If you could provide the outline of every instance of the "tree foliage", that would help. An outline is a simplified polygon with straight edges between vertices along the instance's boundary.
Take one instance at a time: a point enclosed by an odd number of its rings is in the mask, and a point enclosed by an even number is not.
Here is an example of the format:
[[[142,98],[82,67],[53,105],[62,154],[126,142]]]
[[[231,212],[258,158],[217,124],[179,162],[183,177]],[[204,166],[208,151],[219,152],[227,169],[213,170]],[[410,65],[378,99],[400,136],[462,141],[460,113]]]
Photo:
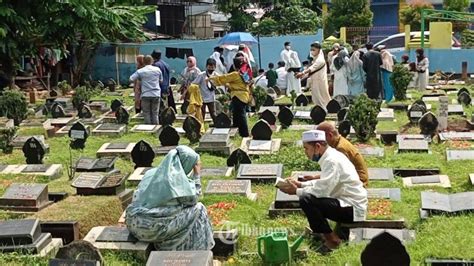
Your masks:
[[[266,34],[273,34],[286,35],[284,34],[296,33],[315,32],[317,28],[321,26],[321,21],[316,12],[308,8],[298,5],[294,5],[278,9],[273,10],[265,15],[256,31],[261,33],[260,30],[262,22],[266,30],[272,29],[274,30]],[[268,27],[268,23],[265,22],[271,19],[273,28]]]
[[[21,121],[27,117],[28,109],[28,103],[23,93],[16,90],[5,90],[0,96],[0,116],[4,116],[10,119],[14,119],[14,123],[17,127]]]
[[[342,27],[368,27],[372,26],[373,13],[370,9],[369,0],[334,0],[330,2],[332,4],[327,17],[324,24],[324,31],[327,36],[332,35]]]
[[[449,11],[466,12],[469,8],[470,5],[470,1],[468,0],[444,0],[443,3],[443,9]]]
[[[354,129],[356,137],[359,141],[363,142],[367,142],[370,138],[370,137],[375,136],[375,132],[376,126],[378,122],[377,118],[380,108],[380,103],[375,100],[371,99],[365,94],[360,94],[355,100],[353,105],[351,105],[347,116],[349,121],[351,125]]]
[[[29,0],[18,1],[14,0],[2,0],[0,4],[0,62],[3,68],[11,74],[17,67],[16,63],[22,55],[35,55],[39,47],[45,47],[64,50],[72,50],[77,62],[74,71],[77,80],[81,78],[84,70],[91,58],[96,47],[102,42],[113,42],[121,40],[127,40],[140,41],[145,39],[141,28],[146,19],[145,14],[153,12],[155,7],[139,5],[143,3],[143,0],[124,0],[112,2],[107,1],[104,7],[104,0],[45,0],[41,1]]]
[[[390,77],[390,81],[393,85],[394,89],[394,94],[395,98],[397,101],[401,101],[406,99],[406,93],[409,83],[412,81],[414,74],[409,71],[406,67],[400,64],[395,64],[393,68],[393,71],[391,76]]]
[[[433,5],[428,1],[424,0],[414,0],[410,2],[410,4],[401,10],[400,11],[400,20],[403,24],[411,26],[411,30],[414,31],[420,31],[421,27],[421,10],[424,9],[433,9]]]

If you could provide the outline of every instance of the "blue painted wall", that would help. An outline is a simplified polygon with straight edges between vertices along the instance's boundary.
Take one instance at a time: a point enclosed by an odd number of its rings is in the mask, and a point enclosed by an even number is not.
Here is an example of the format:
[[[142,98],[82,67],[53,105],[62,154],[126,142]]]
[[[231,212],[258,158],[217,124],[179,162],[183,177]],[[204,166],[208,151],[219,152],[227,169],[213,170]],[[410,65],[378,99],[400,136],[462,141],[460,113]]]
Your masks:
[[[425,49],[425,53],[428,58],[430,62],[429,68],[430,72],[434,72],[437,70],[441,70],[445,72],[452,72],[461,73],[462,69],[460,64],[464,61],[468,61],[468,73],[474,73],[474,49]],[[415,49],[410,50],[410,51],[394,53],[398,61],[401,61],[401,56],[404,54],[408,54],[412,63],[415,59]]]
[[[262,68],[266,69],[269,62],[276,64],[280,59],[280,53],[283,48],[284,41],[290,41],[294,50],[298,52],[301,60],[304,61],[309,53],[309,47],[312,42],[317,41],[322,41],[322,30],[319,30],[315,35],[295,35],[271,37],[260,37],[262,64]],[[160,40],[147,42],[142,44],[130,45],[122,45],[125,46],[138,46],[141,54],[150,54],[155,49],[159,49],[163,51],[163,55],[167,47],[182,48],[192,48],[200,69],[204,69],[206,60],[212,53],[219,39],[212,39],[208,40]],[[110,78],[116,79],[116,75],[115,52],[114,48],[105,43],[97,52],[95,56],[95,62],[92,71],[92,78],[105,81]],[[135,71],[135,64],[119,63],[120,84],[127,84],[129,76]],[[185,66],[185,60],[180,58],[173,59],[164,57],[164,59],[170,66],[173,71],[175,71],[174,75],[181,73]],[[258,67],[258,46],[254,45],[251,49]]]
[[[373,20],[373,26],[375,27],[386,26],[398,26],[399,22],[399,13],[398,15],[399,7],[399,3],[396,1],[388,3],[378,3],[380,4],[373,3],[371,4],[370,8],[374,15]]]

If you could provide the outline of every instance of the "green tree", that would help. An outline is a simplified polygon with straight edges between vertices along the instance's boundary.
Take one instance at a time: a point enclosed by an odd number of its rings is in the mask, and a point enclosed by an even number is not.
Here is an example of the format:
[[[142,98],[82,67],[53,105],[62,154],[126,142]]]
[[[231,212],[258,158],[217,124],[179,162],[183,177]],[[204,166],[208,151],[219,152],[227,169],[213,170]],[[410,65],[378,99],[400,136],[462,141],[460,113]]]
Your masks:
[[[429,2],[425,0],[413,0],[407,7],[403,8],[400,12],[400,20],[403,24],[412,26],[411,27],[411,31],[420,31],[421,27],[421,10],[424,9],[433,9],[433,5]]]
[[[444,0],[443,2],[443,6],[444,10],[462,12],[464,12],[468,10],[470,5],[470,1],[468,0]]]
[[[369,2],[368,0],[332,0],[328,15],[324,23],[324,31],[326,36],[332,35],[342,27],[368,27],[372,26],[373,13],[370,9]]]
[[[84,73],[90,63],[91,59],[100,43],[107,42],[116,42],[121,40],[134,41],[146,40],[141,28],[146,19],[145,14],[153,12],[155,7],[141,5],[143,0],[122,0],[111,3],[100,0],[46,0],[42,1],[28,0],[19,1],[13,0],[2,0],[0,4],[0,61],[2,69],[11,77],[18,67],[17,63],[22,55],[35,55],[39,47],[44,47],[60,49],[65,53],[72,51],[75,57],[75,66],[73,70],[76,82],[81,80]]]
[[[321,24],[320,18],[316,12],[308,8],[298,5],[292,5],[284,8],[272,10],[264,16],[272,19],[277,22],[276,25],[276,31],[273,33],[283,35],[292,33],[296,33],[315,32]]]

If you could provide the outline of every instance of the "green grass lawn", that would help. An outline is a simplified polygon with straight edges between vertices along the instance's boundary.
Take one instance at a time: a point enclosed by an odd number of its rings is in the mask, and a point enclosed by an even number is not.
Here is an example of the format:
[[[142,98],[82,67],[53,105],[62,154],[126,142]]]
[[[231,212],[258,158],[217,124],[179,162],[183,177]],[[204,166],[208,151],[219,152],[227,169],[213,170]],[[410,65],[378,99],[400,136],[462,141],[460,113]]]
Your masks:
[[[450,193],[474,190],[468,181],[468,173],[474,173],[474,163],[470,161],[461,161],[447,162],[445,151],[452,143],[440,143],[434,141],[430,144],[431,154],[418,154],[414,153],[396,154],[396,145],[385,147],[385,156],[381,158],[366,158],[369,167],[440,168],[442,173],[450,177],[452,188],[403,188],[401,178],[397,177],[393,182],[371,182],[369,187],[400,187],[402,191],[402,201],[392,203],[392,212],[388,219],[404,218],[407,222],[408,228],[416,231],[416,240],[406,245],[413,264],[420,264],[428,257],[441,258],[474,259],[474,214],[459,215],[454,217],[438,216],[423,220],[419,219],[420,192],[432,189],[439,192]],[[242,197],[232,196],[205,196],[201,201],[207,206],[220,202],[234,202],[236,207],[225,213],[222,221],[228,221],[229,227],[240,229],[239,252],[224,262],[227,264],[250,265],[261,264],[261,260],[256,256],[256,238],[263,233],[276,230],[288,230],[292,241],[303,232],[307,222],[304,216],[296,215],[274,219],[268,218],[268,209],[275,196],[275,188],[271,185],[252,185],[252,190],[258,194],[258,199],[254,202]],[[48,183],[50,191],[67,191],[71,196],[67,199],[32,216],[45,220],[64,219],[76,219],[80,221],[82,235],[95,226],[116,224],[121,214],[120,204],[114,197],[84,197],[74,196],[74,190],[71,186],[65,168],[69,161],[68,138],[63,137],[47,139],[51,152],[45,156],[45,163],[62,163],[64,168],[62,177],[53,181],[27,176],[0,176],[0,196],[11,182],[35,182]],[[291,144],[300,139],[302,131],[292,131],[284,130],[274,134],[273,138],[281,138],[285,144],[276,155],[252,158],[254,163],[283,163],[285,176],[296,170],[317,170],[318,165],[306,159],[302,148]],[[309,249],[308,256],[299,260],[297,264],[316,265],[357,265],[365,244],[345,244],[338,250],[327,256],[320,255],[309,248],[308,243],[304,243],[303,248]],[[87,141],[86,148],[83,152],[73,151],[73,157],[86,156],[93,157],[101,145],[106,142],[136,142],[143,139],[156,146],[159,142],[157,137],[151,134],[129,133],[121,137],[112,138],[91,136]],[[46,265],[48,260],[9,254],[0,254],[0,265]],[[104,254],[107,265],[140,265],[144,263],[127,255],[111,253]],[[401,128],[409,123],[406,113],[396,111],[396,122],[380,122],[377,129],[381,130]],[[202,153],[201,158],[204,167],[222,166],[226,165],[226,158]],[[10,155],[0,154],[1,164],[12,164],[25,163],[21,150],[16,150]],[[119,159],[116,164],[117,168],[126,173],[133,172],[133,164],[130,160]],[[0,211],[0,220],[24,218],[29,216]],[[20,129],[19,135],[43,134],[42,128]],[[417,126],[407,126],[407,133],[419,133]],[[241,137],[236,137],[233,141],[236,146],[240,147]],[[124,97],[125,102],[131,106],[133,98]],[[373,139],[370,144],[383,146],[378,140]],[[420,92],[410,91],[416,99],[420,97]],[[97,98],[111,101],[114,97],[102,96]],[[464,108],[470,117],[474,108]],[[163,156],[155,158],[154,165],[158,165]],[[250,126],[258,120],[253,116],[250,120]],[[438,107],[436,103],[432,103],[435,114]],[[210,178],[203,178],[204,188]],[[184,137],[180,143],[185,144],[189,143]],[[217,226],[213,229],[228,228],[225,226]],[[220,177],[230,179],[234,177]],[[454,100],[454,95],[449,97]]]

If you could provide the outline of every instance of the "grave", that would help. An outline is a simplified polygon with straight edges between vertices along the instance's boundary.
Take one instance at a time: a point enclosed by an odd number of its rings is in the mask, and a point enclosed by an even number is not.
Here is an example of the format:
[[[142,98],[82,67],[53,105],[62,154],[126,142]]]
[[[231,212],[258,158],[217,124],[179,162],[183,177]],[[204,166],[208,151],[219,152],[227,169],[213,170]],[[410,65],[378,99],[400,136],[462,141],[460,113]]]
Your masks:
[[[291,130],[298,131],[304,131],[313,130],[317,128],[317,126],[316,125],[312,125],[308,124],[304,125],[299,124],[297,125],[292,125],[288,128]]]
[[[57,238],[62,239],[63,244],[65,245],[80,239],[79,224],[77,221],[42,221],[40,224],[42,232],[51,234],[53,238]]]
[[[85,118],[77,120],[79,121],[85,125],[88,125],[95,128],[96,127],[100,124],[104,123],[103,122],[103,118],[98,118],[92,117],[94,118]]]
[[[107,101],[99,100],[93,100],[89,102],[88,106],[93,110],[98,111],[102,113],[105,113],[109,111],[110,109],[107,105]]]
[[[59,249],[58,253],[56,254],[56,258],[50,260],[49,266],[100,266],[103,262],[103,258],[101,254],[98,249],[94,247],[91,243],[83,240],[79,240],[71,243]]]
[[[159,125],[153,125],[139,124],[132,127],[131,132],[142,133],[150,133],[154,134],[157,133],[161,126]]]
[[[274,106],[275,104],[274,100],[271,96],[267,94],[264,102],[262,105],[265,106]]]
[[[142,167],[151,167],[154,159],[155,157],[155,153],[151,145],[145,141],[144,140],[140,140],[137,144],[135,144],[131,152],[131,158],[135,165],[135,168]]]
[[[367,190],[367,194],[369,199],[387,199],[393,201],[401,201],[401,192],[400,188],[368,188]]]
[[[176,114],[173,108],[169,107],[167,107],[161,112],[160,119],[160,123],[162,126],[169,125],[173,125],[173,124],[176,120]]]
[[[294,118],[301,120],[309,120],[313,119],[311,117],[311,111],[307,111],[297,110],[294,115]]]
[[[118,99],[114,99],[111,103],[111,104],[110,108],[112,112],[117,112],[120,106],[123,106],[123,102],[122,101]]]
[[[413,152],[430,153],[429,149],[429,145],[427,141],[425,140],[408,140],[404,139],[399,141],[398,151],[399,153],[408,152]]]
[[[412,242],[415,238],[415,231],[406,229],[388,229],[366,228],[354,228],[350,230],[349,238],[349,242],[359,243],[363,241],[370,241],[375,237],[383,233],[388,233],[402,242]]]
[[[129,123],[130,116],[129,112],[124,106],[120,106],[116,112],[115,113],[115,117],[118,124],[123,124],[128,125]]]
[[[190,115],[188,115],[184,121],[183,124],[183,128],[185,131],[185,136],[189,139],[191,143],[197,143],[201,137],[201,127],[203,126],[200,121],[195,118],[194,116]]]
[[[422,100],[425,102],[439,102],[439,96],[424,96],[423,95]]]
[[[56,102],[55,104],[54,102],[51,108],[51,114],[53,118],[59,118],[66,117],[68,116],[65,111],[63,106],[59,103]]]
[[[213,266],[213,252],[209,251],[151,251],[150,255],[146,264],[148,266],[153,266],[157,265],[170,266]]]
[[[314,124],[317,125],[325,121],[326,117],[326,111],[321,107],[317,105],[313,107],[310,112],[310,116]]]
[[[278,113],[278,119],[283,128],[285,128],[285,129],[291,126],[294,118],[295,117],[293,113],[288,107],[285,106],[281,108],[281,109]]]
[[[209,168],[205,167],[201,169],[201,177],[222,177],[222,176],[226,177],[230,177],[233,173],[233,167],[225,167]]]
[[[46,122],[52,126],[56,128],[60,128],[72,123],[78,120],[72,117],[61,117],[63,118],[58,118],[48,119]]]
[[[428,142],[431,142],[432,140],[431,136],[427,135],[419,134],[402,134],[397,136],[397,142],[399,142],[402,140],[424,140]]]
[[[436,192],[422,191],[421,194],[421,210],[426,211],[428,215],[435,214],[455,214],[468,211],[474,211],[474,191],[465,192],[450,194],[445,194]]]
[[[451,184],[448,176],[446,175],[426,175],[424,176],[418,176],[406,177],[402,178],[403,184],[405,187],[422,186],[437,186],[446,188],[450,188]]]
[[[326,107],[328,113],[338,113],[341,109],[349,106],[350,102],[349,98],[347,96],[343,95],[335,95],[328,103]]]
[[[76,195],[117,195],[121,193],[125,190],[125,184],[126,176],[122,174],[117,170],[106,173],[90,172],[80,173],[74,180],[71,185],[72,187],[76,188]]]
[[[21,127],[25,128],[26,127],[45,127],[46,125],[50,126],[50,119],[46,120],[42,118],[36,118],[28,119],[28,118],[21,121],[20,126]]]
[[[381,108],[379,113],[377,116],[377,120],[380,121],[395,121],[395,118],[394,109],[386,108]]]
[[[349,120],[345,120],[340,122],[337,128],[338,129],[338,133],[344,137],[345,138],[347,138],[350,134],[354,134],[355,132],[351,125]]]
[[[235,167],[233,168],[237,170],[240,168],[240,164],[251,164],[251,160],[249,156],[246,152],[239,148],[235,149],[228,158],[226,163],[228,167]]]
[[[252,138],[247,137],[242,139],[241,148],[250,155],[256,155],[271,154],[276,152],[279,150],[281,143],[281,139],[271,139],[273,132],[269,124],[264,120],[259,120],[252,128],[251,132]]]
[[[277,118],[273,112],[269,110],[264,110],[260,115],[260,119],[267,121],[271,128],[274,132],[279,132],[281,128],[281,126],[276,125]]]
[[[117,156],[125,158],[131,158],[131,153],[136,143],[104,143],[99,149],[96,153],[97,158],[106,157],[113,157]]]
[[[375,132],[380,136],[380,140],[386,145],[390,145],[397,142],[398,135],[398,131],[396,130],[386,130],[384,131],[379,131]]]
[[[14,220],[0,221],[0,252],[6,253],[9,252],[14,252],[32,254],[41,256],[54,255],[53,253],[62,245],[62,239],[53,239],[50,233],[42,233],[38,219],[25,219],[23,220]]]
[[[310,102],[307,96],[303,94],[301,94],[297,96],[295,100],[295,106],[307,106],[309,103]]]
[[[440,172],[439,168],[427,169],[411,169],[401,168],[397,168],[393,170],[394,175],[402,177],[420,176],[431,175],[436,175],[440,174]]]
[[[209,180],[205,193],[207,195],[238,195],[246,196],[249,200],[255,201],[257,197],[257,193],[252,193],[251,188],[251,180]]]
[[[277,177],[282,178],[283,174],[283,164],[240,164],[237,174],[237,180],[250,180],[254,182],[274,183],[276,181]]]
[[[95,127],[92,131],[93,134],[97,136],[121,136],[126,130],[127,126],[122,124],[109,123],[99,124],[96,128]]]
[[[345,107],[346,108],[343,108],[337,112],[337,121],[341,122],[342,121],[346,120],[347,119],[347,115],[349,111],[349,108]]]
[[[11,144],[14,148],[18,148],[18,149],[23,147],[27,141],[28,140],[33,137],[43,143],[43,146],[45,146],[47,151],[48,149],[49,151],[49,146],[45,143],[45,139],[44,135],[34,135],[30,136],[18,136],[14,137],[11,143]]]
[[[415,103],[409,108],[408,113],[409,121],[412,123],[417,123],[422,116],[427,112],[427,108],[426,105],[419,103]]]
[[[90,131],[89,131],[87,126],[86,126],[80,122],[76,122],[68,131],[68,135],[70,139],[70,148],[75,149],[83,149],[85,148],[85,144],[90,134]]]
[[[471,104],[472,99],[470,95],[469,91],[462,91],[460,90],[458,94],[457,99],[458,103],[462,104],[467,106]]]
[[[455,105],[448,105],[448,115],[459,115],[464,116],[465,114],[464,110],[462,105],[458,104],[453,104]]]
[[[135,185],[137,185],[143,178],[146,172],[152,168],[150,167],[137,167],[133,172],[128,178],[127,181]],[[201,175],[202,177],[202,174]]]
[[[421,134],[426,135],[432,136],[436,133],[438,129],[439,123],[436,116],[431,112],[426,112],[420,119],[418,123],[420,128]]]
[[[47,148],[46,147],[42,141],[34,137],[30,137],[24,144],[22,148],[22,150],[26,159],[26,163],[29,164],[42,164],[43,158],[46,152],[47,152]]]
[[[66,136],[68,135],[70,130],[72,127],[72,125],[66,125],[55,132],[55,136],[59,137]],[[84,125],[85,129],[88,133],[90,136],[91,129],[92,128],[88,125]]]
[[[460,160],[474,160],[474,150],[453,150],[447,149],[446,151],[447,157],[447,161]]]
[[[229,135],[231,138],[235,136],[238,132],[238,128],[209,128],[207,132],[209,134]]]
[[[4,165],[0,167],[0,173],[5,174],[23,175],[36,176],[43,176],[51,180],[61,177],[62,173],[62,164],[50,164],[46,165],[42,164],[21,164],[19,165]]]
[[[95,159],[89,158],[81,158],[76,161],[75,168],[75,172],[107,172],[111,171],[116,168],[115,167],[115,163],[117,159],[117,157],[105,157],[101,158]]]
[[[474,132],[457,132],[451,131],[449,132],[441,132],[439,133],[439,137],[441,141],[445,141],[449,140],[454,141],[474,141]]]
[[[53,203],[48,198],[48,186],[45,184],[39,184],[31,183],[29,184],[13,183],[6,190],[4,194],[0,199],[0,209],[13,211],[16,212],[36,212],[40,210],[45,208]]]
[[[296,195],[289,195],[283,192],[279,189],[276,189],[275,201],[270,205],[269,210],[269,218],[273,218],[290,214],[301,214],[303,213],[299,203],[299,197]]]
[[[384,155],[384,148],[380,147],[358,147],[358,150],[361,155],[366,156],[383,157]]]
[[[82,104],[78,111],[78,117],[82,119],[89,119],[93,117],[93,115],[92,110],[90,106],[86,104]]]
[[[125,252],[128,253],[133,254],[141,258],[146,260],[149,254],[152,249],[153,244],[139,241],[128,231],[127,227],[100,226],[98,227],[93,227],[87,234],[84,238],[84,241],[90,242],[92,245],[101,251]],[[158,263],[153,265],[159,265]]]
[[[213,247],[212,252],[214,256],[224,258],[228,257],[237,252],[238,244],[238,237],[239,237],[237,229],[230,229],[232,230],[214,231],[213,236],[215,242],[215,246]]]
[[[176,129],[170,126],[163,126],[159,132],[159,138],[161,146],[156,148],[155,150],[155,154],[160,155],[164,155],[168,153],[172,149],[176,148],[179,144],[180,137]]]
[[[196,149],[197,152],[205,152],[221,154],[229,156],[232,151],[233,147],[233,143],[230,142],[230,138],[228,134],[213,134],[207,133],[203,135],[203,136],[200,140],[199,145]]]
[[[386,181],[391,181],[394,179],[394,175],[393,170],[392,168],[368,168],[368,172],[369,180]]]
[[[223,113],[218,114],[214,122],[214,127],[217,128],[231,128],[232,122],[228,115],[227,114],[222,112]]]

